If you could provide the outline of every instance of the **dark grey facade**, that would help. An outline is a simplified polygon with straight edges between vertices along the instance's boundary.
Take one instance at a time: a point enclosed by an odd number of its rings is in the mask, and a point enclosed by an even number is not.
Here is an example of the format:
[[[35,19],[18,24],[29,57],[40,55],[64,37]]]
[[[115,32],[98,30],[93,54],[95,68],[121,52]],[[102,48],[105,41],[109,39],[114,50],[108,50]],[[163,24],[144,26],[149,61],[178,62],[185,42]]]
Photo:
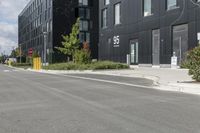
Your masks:
[[[110,4],[105,4],[105,0],[101,0],[99,3],[100,24],[99,45],[99,60],[110,60],[122,62],[126,62],[127,58],[127,54],[130,54],[132,64],[142,64],[159,65],[163,65],[170,64],[173,53],[178,57],[178,64],[184,59],[186,51],[187,51],[197,46],[198,42],[198,34],[200,31],[200,3],[195,0],[183,0],[171,1],[176,3],[176,5],[172,7],[168,7],[170,0],[151,0],[151,14],[143,11],[147,9],[144,5],[144,0],[110,0]],[[118,13],[120,16],[120,23],[116,25],[114,21],[119,21],[114,15]],[[119,7],[115,7],[119,3],[121,10],[118,12],[114,11]]]
[[[82,0],[84,1],[78,0],[31,0],[27,6],[24,9],[19,16],[19,25],[18,29],[19,33],[19,42],[18,42],[21,46],[24,55],[28,55],[29,48],[34,50],[32,51],[38,52],[43,60],[45,51],[44,42],[45,41],[43,32],[47,32],[47,36],[46,40],[47,44],[46,49],[47,62],[52,63],[56,62],[60,62],[66,60],[66,57],[57,51],[55,47],[61,46],[62,39],[62,35],[68,34],[71,32],[72,26],[76,21],[76,19],[80,17],[81,23],[80,29],[80,33],[79,37],[82,42],[87,41],[89,42],[92,54],[92,58],[97,58],[98,54],[98,30],[99,26],[98,15],[99,8],[98,2],[92,2],[95,0]]]

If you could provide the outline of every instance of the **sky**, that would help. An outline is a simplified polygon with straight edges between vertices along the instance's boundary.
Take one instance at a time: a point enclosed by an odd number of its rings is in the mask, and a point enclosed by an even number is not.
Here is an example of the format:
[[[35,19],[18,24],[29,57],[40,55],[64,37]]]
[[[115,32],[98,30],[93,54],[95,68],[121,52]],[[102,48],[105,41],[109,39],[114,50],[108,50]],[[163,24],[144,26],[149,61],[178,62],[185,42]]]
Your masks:
[[[23,9],[29,1],[30,0],[0,0],[0,53],[4,53],[5,50],[5,54],[10,54],[10,53],[12,49],[17,47],[18,43],[18,16],[19,14]]]

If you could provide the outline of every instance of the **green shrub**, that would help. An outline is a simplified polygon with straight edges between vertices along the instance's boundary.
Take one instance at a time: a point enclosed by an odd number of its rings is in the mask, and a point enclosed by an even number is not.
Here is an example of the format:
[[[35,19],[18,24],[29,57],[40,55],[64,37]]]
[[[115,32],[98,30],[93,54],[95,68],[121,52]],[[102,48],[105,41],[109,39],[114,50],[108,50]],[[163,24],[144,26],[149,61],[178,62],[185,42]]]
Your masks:
[[[44,66],[43,69],[50,70],[88,70],[89,66],[90,65],[84,64],[78,64],[70,62],[71,63],[63,63],[51,64],[48,66]]]
[[[43,69],[52,70],[95,70],[110,69],[125,69],[129,68],[126,64],[118,63],[116,63],[108,61],[98,61],[100,62],[95,62],[87,64],[80,64],[69,62],[71,63],[66,63],[52,64],[48,66],[44,67],[43,68]]]
[[[113,62],[109,61],[101,61],[97,62],[92,63],[92,65],[91,66],[93,70],[108,69],[125,69],[129,68],[128,65],[120,63]]]
[[[90,52],[86,50],[82,49],[81,50],[77,50],[74,55],[74,59],[75,63],[80,64],[87,64],[91,63],[91,61]]]
[[[187,57],[185,62],[182,64],[184,67],[189,69],[189,75],[192,75],[195,80],[200,82],[200,46],[197,47],[187,53]]]
[[[32,54],[32,58],[36,58],[41,56],[37,53],[39,52],[33,52]]]
[[[188,61],[185,60],[181,62],[181,66],[179,66],[183,69],[189,69],[189,65]]]
[[[19,67],[28,68],[32,66],[30,63],[12,63],[10,64],[14,67]]]

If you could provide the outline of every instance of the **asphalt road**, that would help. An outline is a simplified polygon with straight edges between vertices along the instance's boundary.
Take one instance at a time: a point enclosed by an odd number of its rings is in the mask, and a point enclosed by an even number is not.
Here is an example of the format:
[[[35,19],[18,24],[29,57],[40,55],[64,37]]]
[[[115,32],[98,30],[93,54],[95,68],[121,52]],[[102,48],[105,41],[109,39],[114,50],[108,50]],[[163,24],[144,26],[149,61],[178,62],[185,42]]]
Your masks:
[[[11,69],[4,66],[0,65],[0,133],[200,133],[200,97],[198,96],[178,93],[166,92],[150,89],[151,85],[151,81],[141,79],[137,79],[92,75],[54,75],[35,73]],[[139,87],[122,84],[121,83],[126,82],[132,84],[144,85],[144,87]],[[113,82],[105,82],[110,79]],[[94,78],[96,80],[90,80]]]

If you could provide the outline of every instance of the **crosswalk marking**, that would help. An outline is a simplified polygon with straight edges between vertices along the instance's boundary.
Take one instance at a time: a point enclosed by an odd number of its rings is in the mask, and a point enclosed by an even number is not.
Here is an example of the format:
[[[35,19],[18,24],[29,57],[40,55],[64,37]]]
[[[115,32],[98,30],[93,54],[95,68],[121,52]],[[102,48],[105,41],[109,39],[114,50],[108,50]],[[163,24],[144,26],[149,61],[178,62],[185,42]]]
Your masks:
[[[10,72],[10,70],[2,70],[5,72]]]
[[[13,70],[3,70],[3,72],[7,73],[12,72],[16,72],[20,71],[15,69]]]

